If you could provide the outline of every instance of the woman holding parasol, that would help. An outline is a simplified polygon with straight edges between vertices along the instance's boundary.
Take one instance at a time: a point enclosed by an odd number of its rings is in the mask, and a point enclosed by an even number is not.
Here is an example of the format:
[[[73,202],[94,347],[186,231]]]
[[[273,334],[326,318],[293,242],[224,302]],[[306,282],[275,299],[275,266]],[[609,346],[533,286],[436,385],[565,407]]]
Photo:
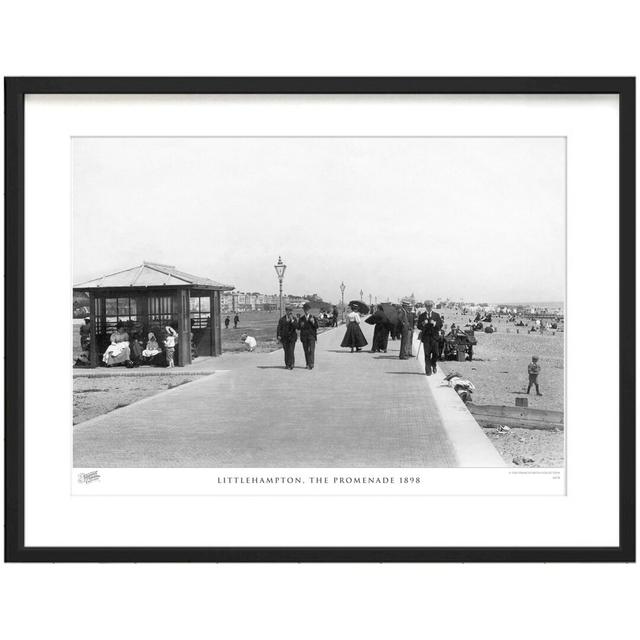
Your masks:
[[[350,303],[348,307],[347,322],[346,332],[341,344],[341,347],[349,347],[353,353],[353,350],[360,351],[362,350],[360,349],[368,344],[366,339],[359,325],[360,323],[360,316],[356,309],[354,304]]]
[[[387,353],[389,334],[392,326],[392,322],[388,315],[389,310],[381,304],[373,308],[370,316],[365,319],[365,323],[373,325],[374,329],[371,352],[375,353],[380,352]],[[397,320],[397,313],[393,308],[392,310]]]

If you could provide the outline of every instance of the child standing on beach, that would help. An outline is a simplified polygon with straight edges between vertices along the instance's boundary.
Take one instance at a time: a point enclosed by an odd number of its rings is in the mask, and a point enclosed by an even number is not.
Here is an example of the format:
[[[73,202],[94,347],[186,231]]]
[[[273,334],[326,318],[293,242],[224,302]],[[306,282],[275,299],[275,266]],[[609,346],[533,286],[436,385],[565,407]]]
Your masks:
[[[529,394],[531,387],[535,384],[536,392],[536,396],[543,396],[540,392],[538,381],[538,375],[540,374],[541,368],[537,361],[539,360],[538,356],[532,356],[532,361],[529,363],[528,368],[529,382],[527,390],[527,394]]]
[[[178,333],[170,326],[166,326],[165,329],[167,333],[164,343],[166,356],[168,367],[173,368],[174,366],[174,357],[175,349]]]

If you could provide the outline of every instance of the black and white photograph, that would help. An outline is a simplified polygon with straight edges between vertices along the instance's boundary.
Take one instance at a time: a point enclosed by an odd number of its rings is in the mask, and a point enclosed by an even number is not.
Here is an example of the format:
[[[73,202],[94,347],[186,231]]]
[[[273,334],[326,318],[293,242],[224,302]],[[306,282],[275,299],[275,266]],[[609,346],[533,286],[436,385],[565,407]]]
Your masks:
[[[419,637],[512,640],[626,638],[637,625],[637,257],[636,79],[639,71],[638,4],[623,0],[604,3],[423,2],[221,2],[49,3],[24,0],[0,8],[0,51],[4,80],[4,556],[0,567],[1,637],[52,640],[188,639],[401,640]]]
[[[8,372],[8,397],[7,426],[10,530],[7,539],[14,558],[225,561],[566,561],[629,558],[633,503],[628,481],[633,469],[632,437],[634,340],[626,324],[633,319],[632,157],[630,147],[632,83],[624,79],[223,79],[60,79],[12,79],[7,124],[11,132],[7,186],[12,259],[7,280],[13,315],[7,315]],[[56,333],[51,349],[42,324],[45,318]],[[608,346],[604,362],[595,348],[600,335]]]
[[[71,324],[73,352],[53,356],[68,359],[73,380],[73,467],[81,470],[120,468],[295,469],[300,468],[405,469],[410,482],[420,482],[411,470],[466,467],[565,469],[566,138],[562,137],[330,137],[89,137],[79,136],[71,141],[73,306]]]

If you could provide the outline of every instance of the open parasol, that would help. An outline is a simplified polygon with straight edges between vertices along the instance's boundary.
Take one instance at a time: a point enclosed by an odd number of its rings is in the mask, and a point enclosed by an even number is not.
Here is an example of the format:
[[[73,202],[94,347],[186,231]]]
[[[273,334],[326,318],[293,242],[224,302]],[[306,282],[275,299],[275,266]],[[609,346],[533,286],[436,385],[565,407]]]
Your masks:
[[[397,322],[398,316],[397,307],[392,303],[379,303],[376,309],[369,318],[365,319],[365,322],[373,325],[379,322],[390,324]]]
[[[351,308],[361,314],[369,314],[369,306],[363,302],[359,300],[353,300],[348,303]]]

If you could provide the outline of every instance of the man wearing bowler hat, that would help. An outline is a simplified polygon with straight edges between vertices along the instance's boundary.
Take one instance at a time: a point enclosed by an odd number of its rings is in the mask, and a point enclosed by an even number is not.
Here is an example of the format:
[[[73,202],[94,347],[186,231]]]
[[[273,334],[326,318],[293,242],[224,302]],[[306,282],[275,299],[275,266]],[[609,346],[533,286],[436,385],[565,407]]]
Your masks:
[[[298,319],[298,327],[300,331],[300,339],[302,343],[307,369],[312,370],[314,367],[314,356],[317,337],[318,321],[316,317],[310,314],[310,305],[307,301],[303,306],[304,315]]]
[[[282,344],[284,352],[285,368],[293,371],[295,361],[295,344],[297,340],[297,334],[298,322],[293,315],[293,307],[288,304],[285,308],[285,315],[280,318],[277,330],[277,338]]]
[[[424,304],[426,310],[418,317],[418,328],[420,331],[420,338],[424,347],[425,365],[425,372],[427,376],[437,372],[437,361],[439,356],[440,350],[439,346],[440,332],[442,328],[442,320],[439,314],[433,310],[434,304],[432,300],[426,300]]]

